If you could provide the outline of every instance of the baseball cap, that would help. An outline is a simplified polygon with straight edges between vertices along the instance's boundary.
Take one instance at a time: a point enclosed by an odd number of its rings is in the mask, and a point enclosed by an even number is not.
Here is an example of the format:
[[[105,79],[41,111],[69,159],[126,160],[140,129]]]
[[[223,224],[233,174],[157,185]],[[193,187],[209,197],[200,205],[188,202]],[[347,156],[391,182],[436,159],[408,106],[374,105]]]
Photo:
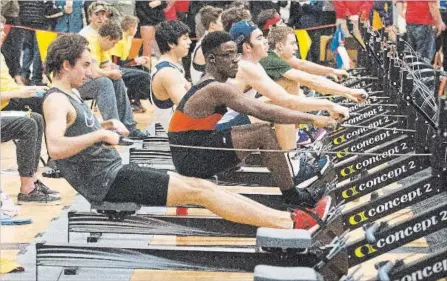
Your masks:
[[[93,2],[88,8],[88,12],[89,14],[96,13],[102,11],[108,12],[108,9],[104,3],[97,2]]]
[[[235,23],[230,30],[230,34],[231,36],[238,46],[242,44],[244,42],[249,38],[251,34],[254,30],[258,29],[258,26],[248,21],[242,21]]]
[[[269,30],[271,26],[272,26],[279,22],[281,19],[280,15],[276,12],[275,11],[274,17],[267,20],[262,28],[262,30]]]

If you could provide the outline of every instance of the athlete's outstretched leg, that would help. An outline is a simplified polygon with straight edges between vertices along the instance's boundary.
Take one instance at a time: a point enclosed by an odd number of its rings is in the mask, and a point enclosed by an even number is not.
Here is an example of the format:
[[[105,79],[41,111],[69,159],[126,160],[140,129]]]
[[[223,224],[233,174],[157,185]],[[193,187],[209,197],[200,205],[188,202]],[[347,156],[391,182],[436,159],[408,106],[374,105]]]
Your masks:
[[[202,206],[219,216],[227,220],[239,223],[252,225],[260,227],[265,227],[289,229],[294,225],[290,213],[272,209],[249,199],[243,196],[226,190],[208,181],[200,179],[185,177],[174,173],[170,173],[170,177],[168,189],[167,206],[174,206],[188,204],[193,204]]]

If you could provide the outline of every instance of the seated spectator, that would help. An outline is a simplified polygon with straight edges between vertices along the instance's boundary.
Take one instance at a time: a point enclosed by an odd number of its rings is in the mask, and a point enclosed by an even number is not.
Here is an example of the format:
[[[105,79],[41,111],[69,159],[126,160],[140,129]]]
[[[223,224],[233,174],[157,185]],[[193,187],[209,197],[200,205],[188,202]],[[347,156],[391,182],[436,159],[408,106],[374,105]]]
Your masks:
[[[42,142],[43,130],[43,120],[42,115],[35,113],[18,112],[14,114],[0,114],[1,132],[1,142],[16,140],[16,148],[18,170],[21,184],[18,196],[18,204],[35,204],[54,205],[60,203],[60,197],[57,192],[52,190],[39,180],[37,179],[36,174],[39,162]],[[38,86],[19,86],[10,75],[3,56],[0,53],[0,86],[1,108],[5,107],[11,98],[26,98],[31,96],[35,96],[37,92],[44,90],[44,87]],[[0,24],[0,48],[5,36],[3,30],[3,23]]]
[[[133,59],[128,59],[132,44],[132,40],[134,37],[138,27],[139,19],[134,16],[125,16],[121,23],[121,27],[123,32],[123,37],[110,52],[113,58],[117,59],[116,63],[119,65],[123,73],[123,79],[127,89],[128,95],[131,101],[131,105],[133,112],[142,113],[147,110],[141,105],[141,98],[147,98],[150,91],[150,77],[149,73],[136,67],[128,66],[128,64],[149,66],[150,62],[150,57],[137,57]]]
[[[83,85],[78,90],[83,98],[95,98],[99,109],[104,120],[117,119],[123,123],[129,131],[132,138],[146,138],[147,134],[142,132],[136,128],[130,103],[127,93],[126,86],[122,78],[123,74],[119,67],[111,62],[111,58],[109,52],[117,42],[122,39],[122,32],[120,27],[112,23],[105,23],[98,31],[98,35],[94,36],[87,36],[92,57],[92,77]],[[96,9],[104,9],[97,5],[95,10],[91,10],[90,16],[94,15],[95,11],[100,12]]]
[[[96,37],[99,29],[107,20],[108,7],[104,4],[99,2],[94,2],[87,8],[88,20],[89,24],[82,29],[79,33],[81,35],[86,38],[92,37]]]

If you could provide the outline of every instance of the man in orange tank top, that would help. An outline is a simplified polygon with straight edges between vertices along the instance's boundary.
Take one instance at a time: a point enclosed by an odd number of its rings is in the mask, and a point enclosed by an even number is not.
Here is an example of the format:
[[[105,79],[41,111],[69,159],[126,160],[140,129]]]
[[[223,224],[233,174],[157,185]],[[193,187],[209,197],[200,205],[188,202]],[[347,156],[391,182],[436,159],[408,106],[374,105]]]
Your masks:
[[[262,152],[263,163],[271,172],[273,178],[281,190],[285,201],[307,207],[313,207],[321,198],[325,192],[325,187],[311,187],[302,181],[303,176],[298,173],[296,168],[287,161],[287,153],[281,152],[275,133],[268,123],[251,124],[233,127],[226,130],[216,131],[216,125],[228,108],[270,122],[282,124],[311,123],[319,127],[335,125],[335,121],[327,117],[308,114],[263,102],[243,94],[241,90],[224,82],[230,78],[234,78],[238,71],[238,65],[240,56],[236,44],[227,32],[211,32],[203,39],[202,48],[206,62],[206,71],[201,80],[188,91],[179,104],[171,120],[168,134],[171,147],[173,161],[177,171],[183,175],[204,178],[211,177],[218,173],[234,167],[250,154],[250,150],[260,149],[269,150],[276,150],[280,152]],[[174,145],[190,146],[192,148],[178,147]]]

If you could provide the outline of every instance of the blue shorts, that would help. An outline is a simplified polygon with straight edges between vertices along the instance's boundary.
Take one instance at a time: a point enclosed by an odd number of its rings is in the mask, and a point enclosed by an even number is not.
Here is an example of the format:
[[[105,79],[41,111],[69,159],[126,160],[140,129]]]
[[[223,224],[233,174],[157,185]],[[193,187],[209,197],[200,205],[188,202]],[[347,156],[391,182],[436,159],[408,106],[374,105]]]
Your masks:
[[[240,114],[236,116],[236,117],[229,121],[225,123],[219,124],[217,124],[216,129],[218,131],[223,131],[228,130],[235,126],[240,126],[244,125],[251,124],[251,122],[247,114]]]

